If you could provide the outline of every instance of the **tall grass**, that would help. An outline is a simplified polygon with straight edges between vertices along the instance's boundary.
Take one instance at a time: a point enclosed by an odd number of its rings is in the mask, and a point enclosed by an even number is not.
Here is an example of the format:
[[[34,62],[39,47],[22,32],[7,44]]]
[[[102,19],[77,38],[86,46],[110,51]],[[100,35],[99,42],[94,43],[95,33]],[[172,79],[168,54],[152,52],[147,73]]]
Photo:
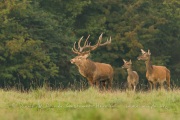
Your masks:
[[[135,92],[129,91],[123,92],[118,90],[110,92],[111,91],[100,91],[94,88],[90,88],[85,90],[65,90],[53,91],[42,89],[34,90],[28,93],[22,93],[18,91],[13,90],[9,91],[0,90],[0,113],[1,119],[16,120],[30,120],[34,119],[43,120],[50,120],[50,119],[54,120],[58,119],[67,120],[128,120],[167,120],[171,119],[172,120],[180,118],[179,111],[180,113],[180,90],[175,90],[167,92],[168,91],[163,91],[141,92],[143,91]]]

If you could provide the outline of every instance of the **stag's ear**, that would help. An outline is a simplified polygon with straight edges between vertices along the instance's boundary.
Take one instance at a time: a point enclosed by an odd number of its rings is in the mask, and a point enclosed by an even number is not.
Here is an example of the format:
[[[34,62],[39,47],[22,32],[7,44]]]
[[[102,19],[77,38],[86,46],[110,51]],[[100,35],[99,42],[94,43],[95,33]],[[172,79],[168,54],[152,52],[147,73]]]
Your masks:
[[[127,61],[123,59],[124,63],[128,62]]]
[[[87,53],[83,55],[84,56],[82,57],[87,59],[90,54],[91,53]]]
[[[131,58],[129,62],[131,65],[132,63]]]
[[[148,54],[151,55],[151,53],[149,49],[148,50]]]

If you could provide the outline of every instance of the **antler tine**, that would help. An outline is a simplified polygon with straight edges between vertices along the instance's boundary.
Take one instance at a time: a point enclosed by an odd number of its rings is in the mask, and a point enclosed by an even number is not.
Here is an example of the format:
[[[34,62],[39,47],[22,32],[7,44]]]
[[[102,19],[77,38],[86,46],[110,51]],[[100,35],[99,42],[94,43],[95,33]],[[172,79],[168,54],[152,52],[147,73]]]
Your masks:
[[[97,44],[93,46],[92,45],[90,51],[91,49],[91,51],[96,49],[96,47],[97,49],[100,44],[102,39],[103,32],[102,34],[101,32],[101,36],[100,34]]]
[[[90,36],[89,34],[88,37],[87,37],[85,42],[84,45],[85,46],[90,45],[90,43],[88,44],[87,42]]]
[[[109,40],[107,39],[108,40],[104,43],[99,45],[99,46],[103,46],[109,44],[111,44],[111,36]]]
[[[81,52],[86,48],[90,48],[91,47],[89,42],[88,44],[88,40],[90,36],[89,34],[87,38],[86,39],[86,40],[82,48],[81,45],[80,45],[83,37],[82,36],[78,43],[79,52]]]
[[[72,50],[74,53],[79,55],[80,54],[77,50],[76,52],[72,47]]]
[[[80,52],[76,49],[75,44],[76,46],[76,42],[75,42],[73,47],[72,50],[75,54],[80,54]]]
[[[78,51],[75,46],[76,44],[76,42],[74,42],[73,50],[74,49],[76,51]]]
[[[81,49],[82,48],[80,44],[83,38],[83,36],[79,39],[78,44],[78,48]]]

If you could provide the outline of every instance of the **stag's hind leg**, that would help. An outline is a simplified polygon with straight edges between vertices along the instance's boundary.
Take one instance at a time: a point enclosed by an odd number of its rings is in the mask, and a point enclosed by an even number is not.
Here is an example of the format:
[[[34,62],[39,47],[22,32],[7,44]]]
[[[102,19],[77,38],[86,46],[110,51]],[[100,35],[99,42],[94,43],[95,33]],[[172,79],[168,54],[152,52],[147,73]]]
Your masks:
[[[109,90],[111,91],[112,89],[112,79],[108,79],[107,81],[108,89]]]
[[[100,90],[105,90],[106,88],[106,81],[104,80],[102,81],[100,81],[100,86],[99,84]]]
[[[166,77],[166,81],[168,88],[169,91],[170,89],[170,71],[168,69],[167,71],[166,75],[167,73]]]
[[[102,84],[103,90],[106,90],[106,81],[102,81]]]
[[[168,90],[171,90],[170,85],[170,81],[171,80],[167,81]]]

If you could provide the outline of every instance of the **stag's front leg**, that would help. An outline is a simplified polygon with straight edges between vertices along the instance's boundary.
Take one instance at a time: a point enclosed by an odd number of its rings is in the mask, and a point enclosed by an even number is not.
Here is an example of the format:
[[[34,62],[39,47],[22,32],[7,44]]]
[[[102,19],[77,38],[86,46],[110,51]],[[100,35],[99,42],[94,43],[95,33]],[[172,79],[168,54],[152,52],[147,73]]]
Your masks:
[[[100,81],[97,80],[96,83],[96,88],[99,89],[100,85]]]
[[[91,87],[95,86],[94,85],[93,80],[90,78],[88,78],[88,82]]]
[[[160,89],[163,90],[164,88],[163,82],[160,82]]]

